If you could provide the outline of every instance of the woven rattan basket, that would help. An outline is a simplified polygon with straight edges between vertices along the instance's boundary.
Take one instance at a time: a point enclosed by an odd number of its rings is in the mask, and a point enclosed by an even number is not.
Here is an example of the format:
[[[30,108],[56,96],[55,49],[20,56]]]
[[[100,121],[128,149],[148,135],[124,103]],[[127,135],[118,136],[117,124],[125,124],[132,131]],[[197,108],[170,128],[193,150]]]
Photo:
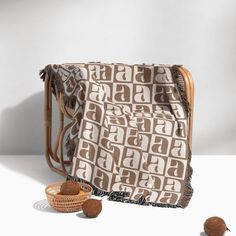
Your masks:
[[[82,208],[83,203],[88,199],[89,199],[92,193],[92,187],[89,185],[84,183],[80,183],[81,189],[80,193],[77,195],[59,195],[58,193],[60,192],[60,188],[63,182],[59,182],[52,184],[48,185],[45,189],[45,194],[46,192],[47,199],[52,208],[53,208],[58,211],[63,212],[73,212],[80,211]]]

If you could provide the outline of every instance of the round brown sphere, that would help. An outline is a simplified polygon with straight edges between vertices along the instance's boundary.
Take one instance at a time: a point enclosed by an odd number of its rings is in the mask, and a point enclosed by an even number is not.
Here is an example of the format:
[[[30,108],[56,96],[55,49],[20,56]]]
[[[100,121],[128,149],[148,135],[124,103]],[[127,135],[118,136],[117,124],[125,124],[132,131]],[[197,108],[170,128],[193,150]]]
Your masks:
[[[63,195],[75,195],[79,194],[80,190],[80,184],[78,182],[70,180],[69,180],[65,182],[61,185],[60,192]]]
[[[207,219],[204,224],[204,229],[205,233],[209,236],[223,236],[225,232],[225,231],[229,230],[228,229],[225,223],[225,222],[222,218],[214,216]]]
[[[93,199],[89,199],[85,201],[82,207],[83,212],[85,215],[86,216],[90,218],[93,218],[97,217],[100,213],[102,209],[102,204],[101,200]]]

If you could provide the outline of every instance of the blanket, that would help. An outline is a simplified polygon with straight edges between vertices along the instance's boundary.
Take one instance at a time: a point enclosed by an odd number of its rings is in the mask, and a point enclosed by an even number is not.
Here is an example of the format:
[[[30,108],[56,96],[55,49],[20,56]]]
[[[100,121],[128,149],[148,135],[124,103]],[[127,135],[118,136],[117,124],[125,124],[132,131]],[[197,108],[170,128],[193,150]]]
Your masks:
[[[191,152],[188,142],[188,102],[185,95],[183,81],[178,70],[178,65],[150,65],[140,64],[130,65],[118,63],[109,64],[101,63],[80,63],[76,64],[47,65],[41,72],[42,79],[48,74],[51,82],[51,86],[54,94],[62,93],[65,105],[73,110],[72,124],[66,145],[72,163],[68,178],[89,183],[93,188],[94,194],[102,196],[107,195],[109,200],[147,205],[166,207],[186,207],[190,201],[193,191],[190,183],[192,172],[190,164],[191,158]]]

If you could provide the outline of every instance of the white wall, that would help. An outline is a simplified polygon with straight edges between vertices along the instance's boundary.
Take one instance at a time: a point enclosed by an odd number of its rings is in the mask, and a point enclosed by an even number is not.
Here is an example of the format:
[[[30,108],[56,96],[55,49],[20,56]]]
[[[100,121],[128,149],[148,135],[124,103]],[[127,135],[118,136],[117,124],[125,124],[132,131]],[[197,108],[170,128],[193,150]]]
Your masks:
[[[146,63],[170,63],[183,64],[192,72],[195,82],[195,107],[193,147],[193,154],[236,154],[236,93],[235,63],[236,59],[236,0],[167,0],[163,1],[153,0],[93,0],[42,0],[38,1],[22,0],[0,0],[0,144],[0,154],[43,154],[43,84],[39,79],[38,73],[41,68],[50,63],[101,61],[107,62]]]

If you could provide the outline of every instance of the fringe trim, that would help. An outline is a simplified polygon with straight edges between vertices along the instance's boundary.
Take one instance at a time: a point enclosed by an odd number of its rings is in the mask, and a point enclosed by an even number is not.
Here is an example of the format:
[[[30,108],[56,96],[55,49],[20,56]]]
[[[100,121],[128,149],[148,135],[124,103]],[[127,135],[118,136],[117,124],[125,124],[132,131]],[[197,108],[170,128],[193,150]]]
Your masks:
[[[193,170],[190,164],[191,162],[191,158],[192,154],[189,145],[188,147],[188,162],[187,166],[185,183],[184,188],[184,192],[179,202],[180,207],[184,208],[188,206],[189,202],[190,201],[193,194],[193,189],[191,185],[191,181]],[[179,72],[178,67],[180,67],[180,65],[176,65],[172,66],[172,73],[173,79],[174,79],[179,91],[183,105],[187,115],[188,117],[190,110],[189,103],[187,98],[185,88],[185,84],[184,80],[183,75]]]
[[[72,161],[73,157],[76,147],[74,140],[71,140],[69,135],[68,135],[66,140],[65,147],[67,151],[67,155],[70,161]]]
[[[188,117],[188,115],[190,110],[189,105],[189,104],[186,94],[185,88],[185,84],[184,79],[181,73],[179,72],[178,67],[180,67],[180,65],[173,65],[171,69],[173,78],[178,88],[181,98],[184,108],[187,114]]]
[[[44,69],[40,70],[39,74],[41,79],[44,81],[45,81],[46,74],[47,75],[48,75],[50,80],[51,86],[52,91],[55,96],[56,94],[57,89],[58,91],[62,90],[62,88],[60,89],[59,90],[60,86],[58,86],[58,82],[56,82],[56,74],[52,68],[52,65],[48,64],[50,65],[47,65]]]
[[[191,158],[192,154],[190,148],[191,147],[188,147],[189,151],[187,166],[184,188],[184,191],[182,196],[178,204],[183,208],[187,207],[192,197],[194,191],[191,185],[191,182],[193,170],[191,166]]]
[[[72,180],[80,182],[89,184],[93,189],[93,195],[101,197],[108,196],[107,200],[111,201],[115,201],[125,203],[135,204],[145,206],[161,207],[166,208],[184,208],[187,206],[186,202],[182,201],[181,204],[174,205],[168,204],[155,203],[151,202],[147,202],[144,196],[141,196],[137,201],[128,199],[126,198],[129,197],[129,193],[128,192],[120,191],[115,191],[107,192],[100,189],[96,187],[87,181],[83,179],[69,175],[68,174],[66,180]]]
[[[58,65],[53,64],[55,65],[48,64],[44,69],[40,70],[39,74],[41,79],[45,82],[45,78],[46,74],[48,75],[51,83],[51,88],[54,95],[56,95],[56,93],[57,91],[62,93],[63,95],[63,101],[65,105],[66,106],[73,109],[75,108],[76,100],[76,96],[72,95],[73,96],[67,96],[64,92],[64,88],[60,75],[54,70],[57,70],[58,66]]]
[[[77,100],[76,96],[73,95],[69,97],[67,96],[63,96],[63,101],[65,105],[66,106],[70,108],[74,109],[76,104],[76,98]]]

